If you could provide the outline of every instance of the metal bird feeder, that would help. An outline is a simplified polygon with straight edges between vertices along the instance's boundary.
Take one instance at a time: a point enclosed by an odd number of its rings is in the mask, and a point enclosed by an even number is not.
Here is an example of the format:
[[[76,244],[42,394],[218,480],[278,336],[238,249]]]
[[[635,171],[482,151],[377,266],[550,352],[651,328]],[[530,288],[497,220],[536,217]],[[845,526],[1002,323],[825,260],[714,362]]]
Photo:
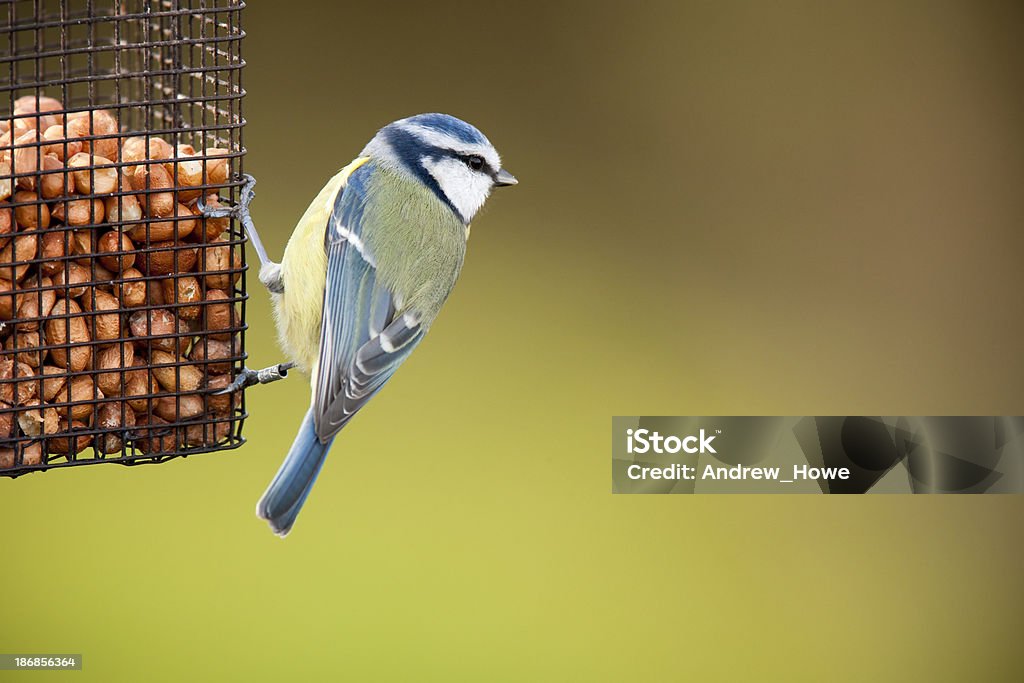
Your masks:
[[[242,394],[216,395],[243,368],[245,320],[244,233],[233,215],[223,215],[240,199],[243,153],[241,13],[245,3],[225,0],[3,0],[0,9],[0,475],[15,476],[31,471],[103,462],[134,464],[239,447],[246,415]],[[221,215],[211,218],[208,207],[221,208]]]

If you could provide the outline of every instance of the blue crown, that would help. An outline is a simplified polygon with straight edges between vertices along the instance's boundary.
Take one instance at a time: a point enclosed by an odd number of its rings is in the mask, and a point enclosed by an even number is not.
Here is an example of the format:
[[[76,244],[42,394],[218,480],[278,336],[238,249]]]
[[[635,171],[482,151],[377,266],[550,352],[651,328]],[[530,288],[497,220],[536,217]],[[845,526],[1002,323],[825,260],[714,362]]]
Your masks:
[[[427,113],[410,117],[404,120],[408,123],[417,125],[449,135],[458,140],[467,144],[487,144],[487,138],[475,127],[468,123],[450,115],[439,113]]]

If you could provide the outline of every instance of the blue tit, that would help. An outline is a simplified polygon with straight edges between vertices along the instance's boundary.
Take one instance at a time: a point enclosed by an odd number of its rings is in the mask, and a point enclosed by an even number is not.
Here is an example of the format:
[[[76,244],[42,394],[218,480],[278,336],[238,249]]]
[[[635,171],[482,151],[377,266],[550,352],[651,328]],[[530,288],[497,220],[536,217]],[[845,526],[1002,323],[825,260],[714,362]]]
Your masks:
[[[262,260],[260,279],[270,289],[281,345],[295,366],[310,373],[312,389],[311,405],[287,456],[256,508],[278,536],[288,535],[337,434],[383,386],[424,337],[451,292],[463,264],[471,222],[494,188],[518,183],[502,166],[498,152],[477,128],[452,116],[432,112],[400,120],[383,127],[356,158],[328,182],[302,216],[289,240],[281,264],[269,262],[250,224],[246,225]]]

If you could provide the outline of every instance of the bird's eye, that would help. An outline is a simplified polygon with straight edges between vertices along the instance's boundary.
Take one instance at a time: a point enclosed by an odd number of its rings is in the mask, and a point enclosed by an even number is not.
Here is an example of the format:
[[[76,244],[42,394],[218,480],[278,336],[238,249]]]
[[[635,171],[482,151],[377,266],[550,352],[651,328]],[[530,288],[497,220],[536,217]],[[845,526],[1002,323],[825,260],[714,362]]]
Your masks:
[[[484,168],[485,164],[484,160],[481,156],[477,155],[470,155],[465,158],[465,162],[470,169],[474,171],[480,171]]]

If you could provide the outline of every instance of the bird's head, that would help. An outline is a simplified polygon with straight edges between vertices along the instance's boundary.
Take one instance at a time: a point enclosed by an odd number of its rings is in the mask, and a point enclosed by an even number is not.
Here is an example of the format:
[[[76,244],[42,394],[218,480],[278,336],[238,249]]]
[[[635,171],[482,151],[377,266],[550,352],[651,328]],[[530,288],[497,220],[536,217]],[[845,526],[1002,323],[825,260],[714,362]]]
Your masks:
[[[429,112],[396,121],[382,128],[362,152],[384,166],[409,175],[430,188],[467,226],[488,197],[492,188],[518,184],[516,178],[502,168],[499,155],[487,138],[475,127],[450,115]]]

